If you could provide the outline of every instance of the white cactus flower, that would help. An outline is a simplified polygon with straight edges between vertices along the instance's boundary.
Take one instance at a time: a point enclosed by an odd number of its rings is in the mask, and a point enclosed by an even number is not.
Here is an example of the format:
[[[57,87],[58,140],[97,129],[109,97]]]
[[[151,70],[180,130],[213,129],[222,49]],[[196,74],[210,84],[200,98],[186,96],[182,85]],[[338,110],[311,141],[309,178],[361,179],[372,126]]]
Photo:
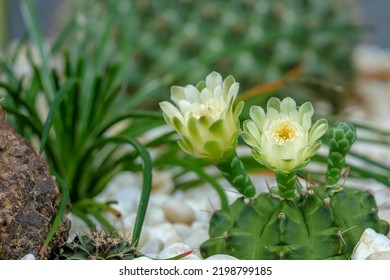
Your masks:
[[[298,108],[296,103],[292,98],[288,97],[281,101],[277,98],[273,97],[267,102],[267,114],[260,106],[252,106],[250,110],[250,116],[252,120],[246,120],[243,125],[243,131],[242,136],[246,143],[252,147],[252,153],[254,157],[258,162],[275,171],[285,173],[294,171],[306,165],[311,157],[314,156],[320,147],[321,143],[319,139],[326,131],[328,126],[326,119],[320,119],[312,126],[312,118],[314,111],[311,103],[307,102]]]
[[[237,141],[239,134],[239,116],[242,110],[243,104],[241,101],[233,110],[234,101],[238,93],[239,85],[231,75],[224,80],[218,72],[212,72],[207,76],[205,81],[199,82],[196,87],[192,85],[188,85],[184,87],[174,86],[171,89],[171,98],[174,104],[166,101],[159,103],[166,121],[170,125],[177,131],[181,138],[179,142],[180,147],[187,153],[216,162],[220,161],[233,152],[237,145]]]

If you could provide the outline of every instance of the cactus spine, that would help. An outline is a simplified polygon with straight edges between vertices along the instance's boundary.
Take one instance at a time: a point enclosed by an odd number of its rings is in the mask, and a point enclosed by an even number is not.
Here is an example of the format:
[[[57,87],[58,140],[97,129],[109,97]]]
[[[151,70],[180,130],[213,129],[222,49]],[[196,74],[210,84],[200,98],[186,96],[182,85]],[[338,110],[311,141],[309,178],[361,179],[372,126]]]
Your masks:
[[[371,193],[341,186],[338,182],[345,163],[345,157],[356,137],[356,131],[352,125],[337,121],[329,131],[329,156],[328,169],[326,175],[326,184],[310,187],[302,194],[293,198],[288,194],[287,199],[266,193],[259,194],[255,199],[239,198],[229,208],[215,212],[210,220],[209,239],[201,245],[201,251],[203,258],[218,253],[229,254],[241,259],[348,259],[365,228],[371,228],[380,233],[387,234],[389,230],[389,224],[378,217],[378,209],[374,197]]]

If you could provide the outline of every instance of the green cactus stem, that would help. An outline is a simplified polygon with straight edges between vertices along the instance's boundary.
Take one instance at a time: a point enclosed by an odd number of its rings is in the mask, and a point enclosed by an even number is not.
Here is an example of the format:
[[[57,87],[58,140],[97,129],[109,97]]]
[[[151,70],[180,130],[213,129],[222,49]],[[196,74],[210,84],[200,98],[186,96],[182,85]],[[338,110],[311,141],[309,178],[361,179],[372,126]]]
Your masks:
[[[289,199],[290,199],[294,198],[296,187],[296,173],[295,171],[293,172],[285,172],[287,173],[279,172],[275,172],[276,181],[278,186],[279,194],[282,198]]]
[[[238,191],[246,197],[251,197],[255,196],[256,192],[255,188],[242,162],[238,156],[235,151],[231,151],[230,155],[229,155],[219,162],[215,163],[215,166],[220,170],[227,181]]]
[[[333,124],[329,131],[328,146],[329,144],[329,153],[327,165],[326,179],[326,183],[328,187],[335,186],[339,180],[343,169],[345,165],[345,159],[348,152],[356,140],[356,129],[354,125],[346,122],[338,121]]]

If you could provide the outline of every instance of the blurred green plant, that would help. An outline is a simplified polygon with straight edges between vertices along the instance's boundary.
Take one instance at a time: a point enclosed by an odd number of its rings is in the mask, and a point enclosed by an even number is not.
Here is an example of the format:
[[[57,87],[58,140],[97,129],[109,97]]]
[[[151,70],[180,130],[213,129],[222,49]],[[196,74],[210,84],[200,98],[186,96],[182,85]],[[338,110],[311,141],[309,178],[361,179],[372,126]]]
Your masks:
[[[169,84],[188,84],[202,79],[213,70],[225,76],[232,74],[240,83],[242,89],[247,89],[256,85],[271,82],[279,78],[296,65],[302,65],[304,77],[298,81],[278,90],[290,96],[294,92],[299,93],[299,97],[325,98],[339,110],[344,98],[344,92],[324,84],[348,86],[353,75],[351,55],[362,31],[357,22],[357,16],[350,0],[315,1],[299,0],[292,1],[276,0],[255,1],[251,0],[164,0],[156,1],[134,0],[86,0],[84,1],[68,1],[65,10],[61,10],[62,21],[68,28],[63,30],[68,34],[65,38],[71,42],[81,40],[87,42],[86,47],[92,49],[104,42],[107,46],[104,59],[109,60],[115,59],[125,62],[131,75],[124,76],[132,90],[137,90],[148,81],[161,77]],[[166,100],[169,95],[154,96],[151,106],[155,106],[156,101]]]
[[[69,48],[64,47],[60,52],[49,48],[41,33],[31,1],[23,0],[20,4],[31,43],[21,40],[11,53],[3,56],[0,63],[0,67],[2,76],[0,86],[4,91],[4,100],[1,105],[7,112],[7,119],[20,134],[33,142],[38,140],[40,153],[44,155],[62,191],[62,201],[59,213],[45,245],[49,242],[70,199],[73,213],[81,218],[91,227],[96,226],[92,216],[109,231],[116,231],[101,213],[106,211],[119,215],[111,206],[111,202],[99,203],[93,199],[118,172],[125,170],[143,173],[143,184],[141,197],[133,233],[133,247],[138,243],[151,189],[152,175],[152,163],[148,150],[136,138],[142,133],[162,124],[163,120],[160,114],[149,111],[137,110],[138,96],[143,96],[143,88],[130,99],[124,94],[127,89],[120,77],[123,65],[107,61],[102,65],[99,57],[84,50],[84,46],[76,42]],[[26,67],[27,73],[20,73],[21,66]],[[101,52],[105,47],[103,43],[99,46]],[[57,62],[61,63],[59,67],[53,66]],[[24,59],[21,65],[17,63]]]

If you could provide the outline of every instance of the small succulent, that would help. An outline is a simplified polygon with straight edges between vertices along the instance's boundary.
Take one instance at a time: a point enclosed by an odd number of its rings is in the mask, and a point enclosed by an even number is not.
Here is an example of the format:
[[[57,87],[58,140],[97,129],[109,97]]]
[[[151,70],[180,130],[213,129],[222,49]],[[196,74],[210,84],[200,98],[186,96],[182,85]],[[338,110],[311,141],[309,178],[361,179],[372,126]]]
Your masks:
[[[136,248],[132,246],[130,241],[120,236],[106,231],[94,229],[90,234],[81,235],[77,235],[72,242],[67,243],[62,247],[58,251],[54,257],[56,259],[83,260],[130,260],[135,258],[138,254]]]

